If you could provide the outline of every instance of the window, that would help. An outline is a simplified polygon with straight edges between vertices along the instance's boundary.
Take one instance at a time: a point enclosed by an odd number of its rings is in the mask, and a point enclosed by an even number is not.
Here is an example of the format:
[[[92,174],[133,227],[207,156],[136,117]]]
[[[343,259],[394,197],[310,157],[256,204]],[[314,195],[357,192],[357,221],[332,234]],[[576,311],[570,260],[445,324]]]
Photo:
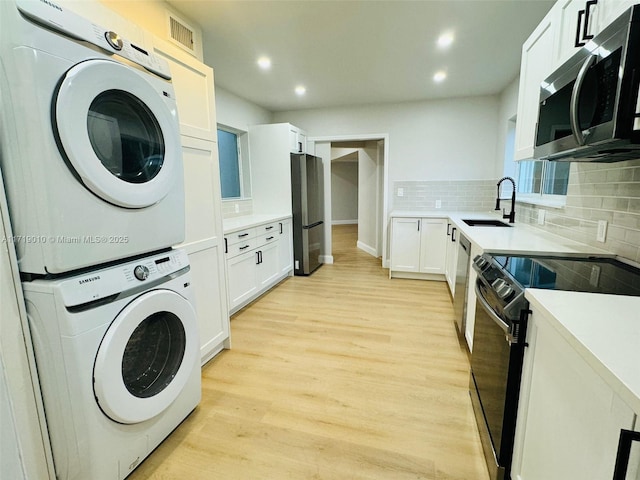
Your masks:
[[[566,162],[532,161],[520,161],[518,167],[518,178],[517,180],[519,199],[526,202],[537,203],[563,204],[567,191],[569,177],[570,163]]]
[[[242,153],[248,151],[248,144],[247,133],[220,126],[217,131],[220,175],[221,189],[221,193],[222,199],[244,199],[250,197],[250,170],[248,160],[248,155]]]

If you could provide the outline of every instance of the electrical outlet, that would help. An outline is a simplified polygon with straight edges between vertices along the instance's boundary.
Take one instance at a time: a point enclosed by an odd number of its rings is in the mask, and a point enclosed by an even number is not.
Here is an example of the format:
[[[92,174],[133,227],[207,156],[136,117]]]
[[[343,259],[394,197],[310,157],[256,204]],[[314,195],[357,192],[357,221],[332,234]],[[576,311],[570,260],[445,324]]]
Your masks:
[[[435,201],[435,207],[436,209],[440,209],[442,205],[442,203],[440,199],[439,199]]]
[[[399,197],[403,197],[404,195],[404,189],[401,187],[400,186],[397,190],[397,196]]]
[[[600,220],[599,222],[598,220],[597,234],[597,238],[596,238],[598,242],[605,242],[606,240],[607,228],[607,221],[605,220]]]
[[[539,210],[538,211],[538,216],[537,223],[540,225],[544,225],[545,221],[546,210],[541,209]]]
[[[235,203],[234,205],[234,209],[235,213],[240,213],[238,212],[240,211],[239,204]]]

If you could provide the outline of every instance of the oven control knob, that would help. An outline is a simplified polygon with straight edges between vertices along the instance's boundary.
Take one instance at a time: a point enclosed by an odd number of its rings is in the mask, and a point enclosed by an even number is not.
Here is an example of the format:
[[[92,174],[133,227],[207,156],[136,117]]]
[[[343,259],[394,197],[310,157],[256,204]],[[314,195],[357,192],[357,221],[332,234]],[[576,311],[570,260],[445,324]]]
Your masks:
[[[505,300],[507,299],[513,294],[514,290],[511,286],[507,285],[504,286],[504,287],[497,292],[498,296],[502,299]]]
[[[494,281],[493,281],[491,285],[494,290],[494,291],[499,292],[506,284],[505,280],[499,278]]]
[[[147,279],[149,275],[149,270],[146,266],[142,265],[139,265],[135,267],[134,271],[134,275],[138,280],[143,281]]]
[[[124,45],[123,41],[118,34],[112,31],[108,31],[105,33],[105,37],[107,41],[111,47],[118,51],[122,50]]]
[[[488,261],[483,257],[478,257],[475,262],[477,266],[480,270],[484,269],[484,268],[488,263]]]

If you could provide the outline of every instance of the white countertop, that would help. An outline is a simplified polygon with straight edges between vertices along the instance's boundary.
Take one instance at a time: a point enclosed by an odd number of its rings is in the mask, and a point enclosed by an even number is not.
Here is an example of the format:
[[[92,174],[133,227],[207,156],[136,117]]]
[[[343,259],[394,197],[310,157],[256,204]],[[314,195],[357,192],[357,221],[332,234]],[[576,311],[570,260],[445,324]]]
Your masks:
[[[284,219],[291,218],[291,214],[254,214],[252,215],[246,215],[224,219],[223,222],[223,230],[225,235],[237,231],[256,226],[261,224],[279,221]]]
[[[636,297],[534,289],[526,289],[525,296],[532,306],[544,313],[553,326],[604,380],[636,413],[640,413],[640,313],[640,297]]]
[[[497,227],[469,226],[461,220],[466,219],[498,219],[508,224],[508,219],[502,219],[502,215],[491,212],[441,212],[393,211],[390,216],[397,217],[448,218],[457,227],[460,232],[483,251],[499,254],[532,253],[542,253],[572,255],[596,254],[602,256],[613,256],[610,252],[550,233],[541,229],[522,223],[515,222],[509,227]]]

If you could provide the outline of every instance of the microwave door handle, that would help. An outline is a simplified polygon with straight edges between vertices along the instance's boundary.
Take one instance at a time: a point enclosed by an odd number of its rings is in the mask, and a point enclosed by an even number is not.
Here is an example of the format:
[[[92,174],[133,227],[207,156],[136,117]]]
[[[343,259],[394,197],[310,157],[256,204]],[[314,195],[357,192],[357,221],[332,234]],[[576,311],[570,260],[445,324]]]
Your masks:
[[[583,64],[576,79],[572,92],[570,106],[570,123],[574,138],[578,146],[583,146],[585,143],[585,137],[581,129],[580,130],[578,109],[579,105],[579,98],[584,80],[588,70],[596,60],[597,56],[595,55],[590,55]]]

